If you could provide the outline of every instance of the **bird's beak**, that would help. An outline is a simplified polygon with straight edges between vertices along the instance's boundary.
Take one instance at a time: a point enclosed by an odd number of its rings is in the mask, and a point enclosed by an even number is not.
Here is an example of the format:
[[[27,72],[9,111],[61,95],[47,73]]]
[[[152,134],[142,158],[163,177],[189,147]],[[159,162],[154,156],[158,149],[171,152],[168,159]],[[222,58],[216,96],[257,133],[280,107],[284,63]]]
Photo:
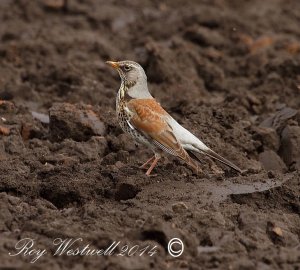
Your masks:
[[[120,68],[119,67],[119,66],[118,62],[108,61],[106,61],[106,65],[107,64],[111,66],[116,69]]]

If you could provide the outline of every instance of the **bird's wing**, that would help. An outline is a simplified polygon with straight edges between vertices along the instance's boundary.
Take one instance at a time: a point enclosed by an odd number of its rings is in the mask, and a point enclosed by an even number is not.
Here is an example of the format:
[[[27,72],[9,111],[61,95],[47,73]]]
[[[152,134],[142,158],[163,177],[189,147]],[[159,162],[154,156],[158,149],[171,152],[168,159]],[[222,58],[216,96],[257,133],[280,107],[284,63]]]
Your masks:
[[[180,158],[186,162],[196,170],[200,170],[197,164],[188,154],[177,139],[171,127],[167,122],[166,119],[169,115],[154,99],[136,99],[128,102],[127,107],[130,112],[131,116],[130,123],[133,126],[148,138],[158,147],[168,153],[172,155],[176,156]]]

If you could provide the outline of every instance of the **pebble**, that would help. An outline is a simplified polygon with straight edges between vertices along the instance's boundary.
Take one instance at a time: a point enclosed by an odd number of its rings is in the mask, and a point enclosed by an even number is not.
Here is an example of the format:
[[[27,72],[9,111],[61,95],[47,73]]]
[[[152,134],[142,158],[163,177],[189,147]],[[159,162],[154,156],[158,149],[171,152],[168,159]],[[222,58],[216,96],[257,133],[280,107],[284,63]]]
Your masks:
[[[172,210],[176,213],[185,213],[188,209],[188,208],[184,202],[177,202],[179,203],[174,203],[172,206]]]

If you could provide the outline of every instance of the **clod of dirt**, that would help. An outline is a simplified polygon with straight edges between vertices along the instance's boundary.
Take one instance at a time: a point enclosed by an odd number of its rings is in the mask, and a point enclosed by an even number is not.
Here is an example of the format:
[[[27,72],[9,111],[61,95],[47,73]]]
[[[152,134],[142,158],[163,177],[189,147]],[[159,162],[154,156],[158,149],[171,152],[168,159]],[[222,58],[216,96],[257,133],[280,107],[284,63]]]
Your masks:
[[[86,105],[74,105],[67,103],[56,103],[51,107],[49,111],[50,119],[50,138],[54,141],[59,141],[63,140],[67,138],[71,138],[77,141],[86,141],[92,136],[100,135],[101,136],[105,135],[106,131],[106,128],[103,122],[100,120],[98,115],[93,111],[92,106]]]
[[[99,157],[103,157],[104,154],[107,148],[107,142],[105,138],[103,137],[97,136],[93,136],[91,139],[85,142],[77,142],[72,140],[66,139],[62,144],[57,146],[58,148],[62,146],[63,146],[62,149],[58,149],[58,153],[62,154],[66,153],[69,155],[81,161],[79,162],[86,162],[99,159]],[[56,150],[54,147],[51,149]]]
[[[172,210],[176,213],[183,213],[187,211],[188,209],[188,208],[185,203],[181,202],[179,202],[172,205]]]
[[[274,39],[271,37],[265,36],[263,36],[257,39],[258,40],[253,40],[249,46],[248,45],[250,53],[254,54],[260,51],[269,47],[273,44],[274,44]]]
[[[224,37],[218,32],[205,27],[194,26],[186,30],[185,37],[189,40],[190,40],[198,45],[206,47],[207,46],[221,47],[222,46],[226,43]]]
[[[3,206],[6,205],[9,203],[9,198],[8,200],[9,195],[7,193],[3,192],[1,192],[0,195],[0,231],[2,232],[9,231],[10,226],[11,228],[11,224],[13,221],[13,216],[9,208]]]
[[[267,170],[273,170],[282,172],[286,172],[287,170],[287,168],[285,164],[277,154],[272,150],[267,150],[259,154],[259,159],[266,171]]]
[[[220,212],[214,212],[214,214],[212,215],[210,214],[212,213],[204,209],[201,209],[195,213],[195,218],[200,225],[203,226],[217,227],[219,226],[224,227],[226,223],[225,218]],[[211,244],[210,241],[206,241],[205,245]]]
[[[27,123],[22,123],[21,130],[21,135],[24,141],[26,141],[33,138],[38,138],[42,137],[43,134],[42,133],[38,126],[33,124],[34,123],[25,122]]]
[[[117,189],[115,195],[115,199],[119,201],[120,200],[127,200],[135,198],[135,197],[138,193],[140,190],[140,188],[134,184],[126,182],[122,182],[124,183],[120,183],[117,185]]]
[[[277,134],[275,130],[275,129],[268,127],[254,127],[255,135],[254,133],[254,138],[260,141],[264,147],[264,148],[268,148],[275,151],[278,151],[280,144],[279,136]]]
[[[260,125],[260,127],[269,127],[273,128],[280,134],[282,130],[286,125],[288,120],[296,116],[298,112],[297,110],[288,107],[284,107],[284,108],[274,114],[268,118],[263,121]]]
[[[15,107],[15,106],[12,102],[1,100],[0,101],[0,111],[3,112],[10,112],[14,111]]]
[[[280,156],[281,156],[285,163],[289,168],[293,170],[300,169],[300,127],[298,126],[288,126],[282,131],[281,138],[281,145],[279,151]]]
[[[128,134],[123,133],[118,136],[119,137],[111,136],[107,136],[109,137],[110,147],[111,150],[114,151],[124,150],[130,152],[135,151],[136,149],[135,141],[130,138]]]
[[[67,7],[67,1],[69,0],[44,0],[42,1],[45,8],[51,10],[57,10],[66,9]]]
[[[272,150],[271,155],[279,154],[292,170],[299,161],[299,136],[293,129],[300,125],[300,98],[299,1],[187,1],[122,1],[42,0],[36,1],[21,0],[17,1],[0,1],[0,17],[4,19],[0,28],[0,101],[0,125],[11,129],[10,136],[0,135],[0,226],[1,236],[0,255],[1,269],[26,269],[32,267],[27,256],[8,256],[19,239],[33,236],[37,249],[53,250],[53,239],[59,237],[63,239],[82,237],[85,243],[97,248],[106,248],[114,241],[121,241],[115,254],[126,244],[129,249],[137,244],[141,248],[155,245],[159,248],[154,256],[145,255],[123,256],[44,256],[34,265],[49,269],[199,269],[291,269],[299,266],[299,231],[300,225],[299,170],[288,174],[276,170],[259,172],[263,166],[258,159],[260,153]],[[228,168],[222,176],[205,160],[200,164],[207,177],[194,176],[188,167],[176,159],[164,160],[156,167],[157,178],[148,178],[136,166],[150,158],[150,150],[144,147],[135,147],[134,141],[122,132],[115,115],[115,96],[121,82],[116,73],[105,66],[104,61],[131,59],[140,63],[145,68],[151,93],[176,120],[220,154],[249,172],[241,175],[233,174]],[[167,251],[168,241],[178,236],[184,243],[184,253],[178,258],[172,258]],[[53,107],[51,125],[49,116],[33,114],[47,111],[55,102],[84,103],[94,106],[72,105]],[[172,209],[172,205],[183,201],[189,209],[177,214]],[[97,134],[93,122],[104,122],[106,134]],[[21,126],[26,131],[25,125],[30,125],[26,142],[20,137]],[[285,128],[291,130],[287,136],[282,132]],[[63,3],[68,2],[68,10],[64,10]],[[33,130],[41,131],[34,136]],[[255,129],[264,120],[263,124]]]
[[[291,54],[294,55],[299,53],[300,51],[300,43],[296,41],[293,41],[285,45],[285,49]]]

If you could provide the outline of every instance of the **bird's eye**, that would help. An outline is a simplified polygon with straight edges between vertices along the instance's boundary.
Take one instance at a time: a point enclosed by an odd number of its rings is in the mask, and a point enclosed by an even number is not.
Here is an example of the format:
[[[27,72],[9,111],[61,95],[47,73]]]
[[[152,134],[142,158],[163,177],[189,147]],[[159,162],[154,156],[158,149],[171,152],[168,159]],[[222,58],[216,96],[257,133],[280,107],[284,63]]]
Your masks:
[[[124,68],[125,71],[130,71],[131,69],[132,68],[128,65],[125,65]]]

